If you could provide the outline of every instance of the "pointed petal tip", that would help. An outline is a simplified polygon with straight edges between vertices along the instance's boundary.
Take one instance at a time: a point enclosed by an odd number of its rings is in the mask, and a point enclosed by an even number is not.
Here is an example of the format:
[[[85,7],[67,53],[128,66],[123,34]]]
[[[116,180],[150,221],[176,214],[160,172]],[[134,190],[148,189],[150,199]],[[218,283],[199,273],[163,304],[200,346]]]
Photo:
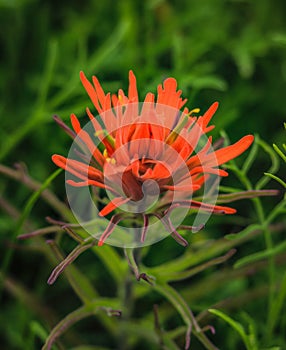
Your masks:
[[[58,166],[59,166],[63,163],[66,158],[60,155],[56,154],[53,154],[51,158],[54,163]]]
[[[212,166],[218,166],[222,164],[226,163],[230,160],[235,158],[239,156],[244,152],[250,147],[254,140],[254,136],[252,135],[246,135],[239,140],[235,143],[225,147],[217,150],[213,153],[211,153],[211,155],[209,159],[210,161],[208,165],[212,164]],[[214,156],[215,154],[215,162],[214,159],[213,154]],[[213,157],[212,161],[211,157]]]
[[[84,72],[82,71],[80,71],[79,76],[82,83],[84,87],[86,83],[89,82]]]
[[[247,150],[252,144],[253,143],[255,138],[254,137],[254,136],[250,134],[251,135],[247,135],[243,137],[238,141],[237,142],[236,144],[240,144],[244,150],[243,152]]]
[[[255,138],[254,139],[254,135],[247,135],[244,137],[248,139],[246,140],[251,144],[252,144]]]
[[[70,118],[71,122],[76,121],[78,122],[78,119],[74,113],[71,113]]]
[[[222,207],[218,206],[216,209],[215,207],[214,214],[223,215],[227,215],[234,214],[238,211],[236,209],[229,207]]]
[[[223,211],[223,214],[234,214],[238,211],[237,210],[233,208],[227,207],[227,209]]]
[[[211,109],[213,114],[215,114],[215,113],[217,110],[219,106],[219,102],[217,101],[216,101],[210,106],[210,110]]]
[[[211,104],[211,105],[204,114],[201,118],[202,118],[203,122],[203,127],[206,129],[213,116],[216,112],[219,106],[219,102],[217,101]],[[211,128],[213,128],[213,126],[208,127]],[[208,131],[210,131],[209,129]]]
[[[74,113],[73,112],[70,116],[70,118],[72,125],[73,128],[77,135],[81,130],[81,126],[80,123],[78,119]]]
[[[135,79],[135,75],[132,69],[130,69],[129,72],[129,77],[134,77]]]

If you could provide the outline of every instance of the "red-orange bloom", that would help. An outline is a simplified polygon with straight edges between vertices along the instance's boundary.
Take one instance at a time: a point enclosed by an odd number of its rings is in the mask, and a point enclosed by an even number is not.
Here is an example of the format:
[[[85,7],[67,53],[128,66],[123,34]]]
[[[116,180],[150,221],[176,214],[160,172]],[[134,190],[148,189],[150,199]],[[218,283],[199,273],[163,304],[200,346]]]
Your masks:
[[[76,141],[81,151],[77,151],[81,160],[70,159],[59,155],[53,155],[52,159],[55,164],[73,175],[74,179],[67,180],[68,184],[75,187],[92,186],[104,189],[113,197],[101,210],[98,215],[104,216],[117,211],[112,217],[108,226],[100,238],[99,245],[101,245],[111,233],[115,225],[126,216],[117,210],[127,204],[133,208],[129,216],[140,216],[143,220],[141,241],[144,241],[150,216],[158,217],[176,240],[183,245],[187,244],[172,225],[170,214],[175,208],[186,206],[212,212],[230,214],[235,213],[235,209],[200,202],[188,197],[203,187],[212,173],[220,177],[227,176],[227,172],[218,167],[244,152],[253,143],[253,136],[249,135],[242,138],[234,144],[217,150],[212,149],[212,139],[204,135],[214,128],[208,124],[218,107],[217,101],[200,117],[193,116],[198,110],[189,111],[186,107],[182,110],[186,102],[181,97],[181,90],[177,90],[177,81],[173,78],[168,78],[158,88],[156,100],[154,94],[148,92],[143,103],[139,103],[135,74],[130,70],[128,96],[120,89],[116,96],[104,92],[96,77],[92,76],[92,83],[88,81],[83,72],[79,73],[81,80],[98,113],[96,118],[87,107],[86,112],[92,124],[93,130],[92,135],[83,128],[75,115],[71,114],[72,131],[59,118],[55,119]],[[157,203],[152,206],[152,199],[156,197]],[[199,143],[204,139],[202,147]]]

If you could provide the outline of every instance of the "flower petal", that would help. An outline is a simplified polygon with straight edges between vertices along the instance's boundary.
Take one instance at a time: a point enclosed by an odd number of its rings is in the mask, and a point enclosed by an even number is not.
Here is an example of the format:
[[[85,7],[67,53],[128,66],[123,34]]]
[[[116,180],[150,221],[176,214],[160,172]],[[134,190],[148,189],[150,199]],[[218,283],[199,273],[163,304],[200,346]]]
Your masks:
[[[204,132],[208,132],[206,130],[210,131],[210,129],[208,128],[212,128],[214,127],[207,127],[211,119],[215,113],[218,108],[219,104],[218,102],[214,102],[204,114],[203,116],[199,118],[198,123],[201,123],[202,127],[204,131]]]
[[[128,96],[130,101],[133,102],[138,102],[138,93],[136,83],[136,78],[132,70],[130,70],[129,73],[129,85]]]
[[[101,171],[84,163],[80,162],[76,160],[66,158],[60,155],[56,154],[52,156],[52,161],[59,167],[84,180],[90,179],[102,182],[103,180],[103,175]]]
[[[174,201],[171,206],[169,210],[171,210],[181,206],[186,207],[197,209],[202,209],[206,211],[215,213],[216,214],[232,214],[236,213],[236,209],[224,206],[214,205],[209,203],[205,203],[197,201],[191,200],[182,200],[180,201]]]
[[[207,155],[206,157],[206,161],[203,161],[203,164],[206,165],[214,166],[218,166],[227,162],[230,160],[235,158],[241,154],[250,147],[254,140],[254,136],[252,135],[247,135],[242,138],[234,144],[218,150],[214,152],[214,154]]]
[[[97,92],[94,87],[89,81],[86,77],[84,73],[81,70],[80,75],[80,77],[81,81],[91,100],[98,112],[99,113],[101,113],[103,111],[99,101],[99,97],[98,95],[102,96],[101,92],[99,88],[100,87],[99,83],[96,87],[97,88]],[[103,104],[103,100],[101,100],[101,104]]]
[[[83,143],[83,145],[86,145],[88,150],[101,167],[102,167],[105,161],[105,159],[93,141],[90,136],[85,130],[81,128],[80,123],[78,119],[75,115],[76,114],[71,114],[71,119],[72,125],[79,138]]]
[[[70,179],[66,181],[68,184],[74,187],[80,187],[93,186],[105,189],[111,192],[116,195],[118,195],[118,194],[114,189],[107,185],[103,183],[96,181],[92,180],[88,180],[79,182],[77,182],[73,180]]]
[[[131,198],[116,197],[111,201],[99,212],[99,216],[105,216],[107,215],[114,210],[119,207],[121,207],[119,206],[126,203],[131,200],[129,199]]]

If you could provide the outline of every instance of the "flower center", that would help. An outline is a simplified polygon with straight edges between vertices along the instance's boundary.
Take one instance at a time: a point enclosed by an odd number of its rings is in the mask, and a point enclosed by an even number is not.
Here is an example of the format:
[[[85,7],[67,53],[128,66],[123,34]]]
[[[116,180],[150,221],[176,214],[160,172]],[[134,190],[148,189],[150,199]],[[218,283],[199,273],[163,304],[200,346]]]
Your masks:
[[[123,173],[122,178],[122,187],[125,195],[135,201],[140,201],[145,196],[157,196],[163,191],[162,186],[168,184],[172,183],[172,179],[171,174],[167,167],[161,162],[157,160],[143,158],[134,161],[127,167]]]

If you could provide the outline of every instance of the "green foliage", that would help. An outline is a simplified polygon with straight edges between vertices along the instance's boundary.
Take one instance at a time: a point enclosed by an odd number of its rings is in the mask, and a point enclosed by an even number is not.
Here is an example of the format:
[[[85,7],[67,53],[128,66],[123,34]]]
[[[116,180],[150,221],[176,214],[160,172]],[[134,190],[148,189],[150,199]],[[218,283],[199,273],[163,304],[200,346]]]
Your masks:
[[[235,331],[237,331],[242,339],[245,346],[247,350],[259,350],[255,332],[254,331],[253,327],[249,326],[249,330],[250,332],[251,333],[247,334],[243,326],[238,322],[234,320],[230,317],[221,311],[219,310],[213,309],[209,309],[209,312],[219,317],[229,324]]]
[[[282,159],[286,164],[286,145],[285,143],[282,145],[283,149],[282,151],[276,144],[273,144],[273,147],[276,152]],[[280,178],[269,172],[268,172],[264,174],[266,175],[277,181],[285,188],[286,188],[286,182],[285,182]],[[284,123],[284,127],[286,130],[286,123]]]
[[[1,33],[0,84],[1,99],[0,162],[0,202],[1,304],[0,327],[1,348],[15,350],[36,350],[55,341],[54,349],[90,350],[95,349],[183,349],[191,331],[191,349],[241,349],[243,343],[247,349],[281,350],[286,348],[285,336],[286,330],[285,222],[285,131],[278,129],[285,118],[285,6],[284,1],[269,2],[210,0],[186,0],[110,1],[60,2],[40,0],[0,0]],[[190,244],[188,248],[181,248],[170,238],[139,251],[124,252],[111,246],[98,247],[86,239],[80,228],[64,231],[57,221],[47,227],[45,216],[73,223],[73,218],[64,201],[64,177],[51,165],[50,156],[54,153],[65,153],[70,144],[64,133],[53,123],[52,117],[55,113],[67,122],[72,111],[84,118],[84,108],[88,103],[78,76],[80,70],[97,75],[106,89],[114,91],[126,85],[128,69],[133,69],[138,78],[141,97],[168,76],[176,77],[190,108],[200,107],[204,111],[214,100],[219,100],[221,106],[214,119],[214,135],[236,140],[246,133],[257,134],[255,142],[247,155],[227,164],[230,175],[221,185],[218,201],[224,203],[232,201],[238,215],[211,218],[203,231],[195,234],[182,232]],[[64,273],[52,287],[46,283],[51,272],[60,262]],[[15,236],[34,231],[34,237],[24,241],[14,241]],[[30,173],[22,165],[12,169],[14,162],[26,162]]]

